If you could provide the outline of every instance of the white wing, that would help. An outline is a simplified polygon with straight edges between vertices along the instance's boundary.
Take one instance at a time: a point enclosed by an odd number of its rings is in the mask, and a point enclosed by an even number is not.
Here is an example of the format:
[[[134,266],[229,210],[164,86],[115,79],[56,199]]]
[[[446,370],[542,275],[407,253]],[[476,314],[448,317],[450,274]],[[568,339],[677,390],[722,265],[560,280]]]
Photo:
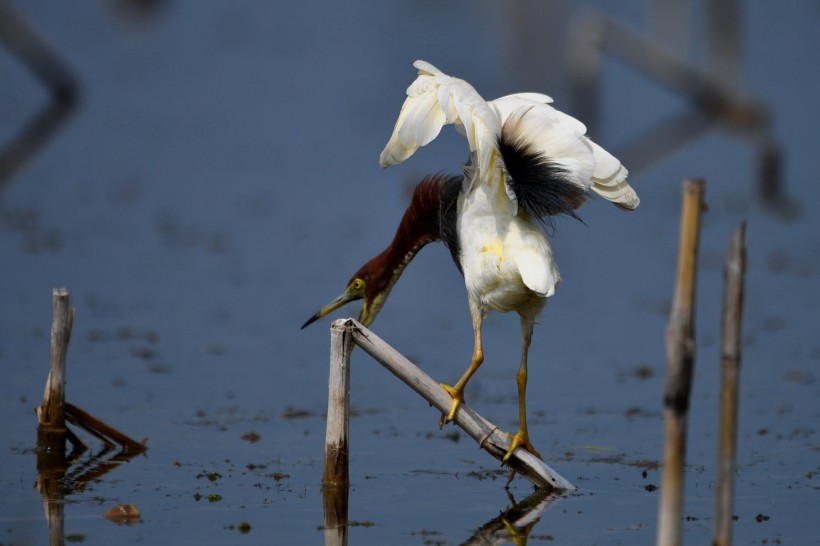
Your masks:
[[[628,171],[614,156],[592,141],[587,139],[595,159],[596,167],[592,177],[592,190],[608,200],[617,204],[623,208],[633,210],[639,206],[640,200],[637,194],[627,181]]]
[[[639,204],[639,198],[627,181],[628,172],[615,157],[585,136],[587,128],[580,121],[548,105],[552,100],[548,96],[531,93],[522,93],[503,97],[489,102],[498,114],[505,131],[511,129],[517,138],[527,143],[536,151],[566,171],[568,180],[586,189],[591,189],[603,197],[627,209],[635,209]],[[513,124],[508,128],[507,123]]]
[[[419,148],[434,140],[445,124],[456,124],[467,140],[479,172],[489,173],[495,170],[496,140],[500,130],[500,120],[495,112],[470,84],[460,79],[448,76],[430,64],[419,60],[414,63],[420,74],[407,90],[407,97],[401,110],[390,139],[380,156],[380,164],[383,168],[403,162]]]
[[[500,175],[497,142],[502,130],[511,131],[515,139],[524,141],[528,146],[566,171],[568,180],[587,190],[591,189],[605,198],[627,209],[635,209],[639,203],[637,195],[627,182],[627,171],[616,158],[586,137],[586,127],[580,121],[550,106],[552,100],[549,96],[537,93],[520,93],[502,97],[488,103],[465,81],[445,74],[429,63],[419,60],[414,63],[419,72],[417,79],[408,87],[407,94],[390,139],[379,157],[382,168],[401,163],[437,137],[444,125],[453,124],[466,138],[470,148],[472,165],[484,183],[493,183]],[[507,194],[515,207],[518,202],[508,186]]]

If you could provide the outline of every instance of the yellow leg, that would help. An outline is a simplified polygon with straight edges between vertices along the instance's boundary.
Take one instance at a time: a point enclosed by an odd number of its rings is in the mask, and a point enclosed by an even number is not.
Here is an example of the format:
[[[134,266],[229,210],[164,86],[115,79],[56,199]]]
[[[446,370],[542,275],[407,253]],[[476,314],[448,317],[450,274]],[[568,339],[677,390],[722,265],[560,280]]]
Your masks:
[[[526,403],[527,369],[527,360],[529,347],[531,342],[533,327],[533,318],[522,316],[521,318],[522,336],[522,351],[520,367],[516,377],[518,392],[519,418],[519,430],[515,435],[511,435],[512,443],[505,456],[503,457],[502,462],[507,462],[516,448],[521,447],[541,458],[540,454],[534,449],[529,439],[527,426]]]
[[[453,421],[459,406],[464,402],[464,389],[468,381],[481,365],[484,359],[482,346],[481,331],[484,316],[484,312],[470,301],[470,308],[474,332],[474,349],[470,365],[466,371],[454,386],[443,384],[440,385],[452,396],[453,400],[448,414],[442,414],[439,423],[440,429],[447,421]]]

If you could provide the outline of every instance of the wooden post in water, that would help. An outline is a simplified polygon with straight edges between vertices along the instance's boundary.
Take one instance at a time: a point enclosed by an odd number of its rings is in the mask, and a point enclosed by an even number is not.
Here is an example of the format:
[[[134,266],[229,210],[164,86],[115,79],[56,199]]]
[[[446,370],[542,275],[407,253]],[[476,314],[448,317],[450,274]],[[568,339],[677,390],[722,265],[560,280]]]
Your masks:
[[[53,293],[53,318],[51,332],[50,370],[47,381],[42,405],[36,408],[38,419],[38,445],[37,458],[38,478],[37,487],[43,497],[44,506],[49,528],[50,544],[64,544],[64,487],[63,482],[68,466],[66,454],[66,439],[69,434],[66,424],[65,405],[65,371],[68,348],[76,309],[69,307],[69,292],[64,288],[54,288]]]
[[[682,542],[682,523],[684,492],[684,472],[686,445],[687,421],[695,353],[694,317],[700,218],[703,207],[704,181],[697,179],[686,179],[683,186],[683,200],[676,286],[670,319],[666,333],[667,370],[664,391],[664,444],[663,473],[658,522],[657,546],[680,546]]]
[[[50,370],[45,389],[43,403],[37,408],[38,422],[38,435],[39,443],[48,450],[64,450],[66,434],[65,415],[65,371],[68,346],[76,310],[69,307],[69,292],[64,288],[54,288],[53,293],[53,319],[51,331],[51,351]]]
[[[326,438],[325,457],[323,476],[323,485],[328,486],[349,486],[349,409],[350,355],[353,343],[349,328],[345,327],[345,321],[341,319],[334,322],[331,327],[331,341]]]
[[[348,542],[347,535],[349,483],[349,408],[350,376],[350,356],[353,346],[352,336],[344,320],[336,320],[331,327],[331,340],[325,456],[323,472],[323,502],[325,546],[346,546]]]
[[[741,362],[742,320],[744,293],[744,282],[746,263],[745,224],[741,224],[731,239],[724,266],[724,294],[722,314],[720,427],[718,445],[716,503],[712,545],[717,546],[731,546],[734,502],[734,484],[737,447],[737,426],[739,383]]]

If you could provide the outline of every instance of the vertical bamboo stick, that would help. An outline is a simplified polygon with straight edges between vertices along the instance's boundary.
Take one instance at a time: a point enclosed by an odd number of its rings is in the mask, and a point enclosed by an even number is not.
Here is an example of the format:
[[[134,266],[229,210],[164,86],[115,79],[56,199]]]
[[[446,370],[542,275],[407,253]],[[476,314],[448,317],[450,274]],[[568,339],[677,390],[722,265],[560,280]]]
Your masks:
[[[37,457],[38,479],[37,487],[43,496],[44,508],[49,527],[50,544],[63,544],[64,526],[63,481],[68,465],[66,458],[65,442],[68,432],[65,422],[65,369],[68,346],[75,314],[75,309],[69,307],[69,292],[64,288],[54,288],[53,293],[53,317],[51,333],[51,347],[50,370],[46,385],[43,403],[36,409],[39,423],[38,429],[38,448]]]
[[[353,340],[344,320],[336,320],[331,327],[331,345],[329,379],[325,459],[323,477],[323,484],[335,486],[348,486],[349,482],[349,403],[350,357]]]
[[[684,471],[686,444],[687,420],[695,352],[694,316],[700,216],[703,206],[704,181],[697,179],[686,179],[684,183],[677,279],[671,315],[666,334],[667,358],[667,367],[664,391],[664,438],[663,483],[660,500],[657,545],[678,546],[682,544],[682,518],[684,494]]]
[[[51,333],[51,355],[50,370],[45,389],[43,403],[37,409],[39,424],[38,430],[42,437],[56,436],[64,442],[65,436],[65,371],[67,354],[75,313],[75,309],[69,307],[69,292],[64,288],[54,288],[53,293],[53,319]]]
[[[741,224],[731,239],[724,266],[724,295],[722,316],[720,427],[718,444],[717,483],[715,517],[712,545],[717,546],[730,546],[732,542],[732,519],[734,504],[734,480],[735,476],[739,382],[741,362],[742,317],[744,294],[744,281],[746,262],[745,224]]]
[[[325,457],[323,475],[323,505],[325,545],[330,546],[346,546],[348,542],[347,537],[349,482],[349,410],[350,357],[353,346],[353,340],[345,320],[336,320],[331,327],[331,341]]]

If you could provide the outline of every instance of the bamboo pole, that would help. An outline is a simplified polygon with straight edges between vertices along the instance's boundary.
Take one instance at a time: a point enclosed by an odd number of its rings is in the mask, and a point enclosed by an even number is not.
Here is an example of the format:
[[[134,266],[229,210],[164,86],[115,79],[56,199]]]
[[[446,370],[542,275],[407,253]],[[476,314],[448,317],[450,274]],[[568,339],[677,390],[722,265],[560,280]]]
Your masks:
[[[326,438],[325,457],[323,476],[323,485],[348,487],[349,483],[349,404],[350,356],[353,344],[349,329],[345,327],[344,320],[336,320],[331,327],[331,341]]]
[[[82,428],[105,443],[110,444],[115,443],[120,445],[125,453],[130,452],[140,453],[147,450],[145,439],[141,442],[135,440],[117,430],[76,406],[66,402],[64,406],[66,419],[71,423]]]
[[[68,465],[66,457],[65,442],[68,432],[65,422],[65,371],[68,348],[76,309],[69,307],[69,292],[64,288],[55,288],[52,295],[53,307],[53,316],[51,334],[50,369],[45,389],[43,403],[36,409],[39,424],[37,429],[38,443],[37,459],[38,477],[37,487],[43,497],[44,512],[48,521],[50,544],[64,544],[64,488],[63,481]]]
[[[734,505],[734,489],[737,446],[737,426],[739,383],[741,363],[741,353],[742,319],[746,262],[745,224],[741,224],[731,239],[724,266],[724,294],[722,314],[720,424],[718,447],[716,504],[712,545],[717,546],[730,546],[732,542],[732,520]]]
[[[36,409],[39,423],[38,435],[47,445],[49,450],[61,444],[63,450],[66,432],[65,419],[65,371],[68,347],[76,310],[69,307],[69,292],[64,288],[54,288],[53,293],[53,318],[51,332],[51,349],[50,370],[45,389],[43,403]]]
[[[345,546],[349,543],[347,536],[349,484],[349,424],[350,358],[353,346],[353,340],[344,320],[336,320],[331,327],[331,341],[325,457],[323,473],[323,491],[324,536],[326,546]]]
[[[686,179],[683,186],[683,201],[676,287],[670,319],[666,333],[667,366],[664,393],[664,438],[663,483],[660,499],[657,545],[678,546],[682,544],[682,518],[684,495],[684,475],[687,422],[695,353],[695,338],[694,317],[700,216],[703,208],[704,180]]]
[[[350,332],[355,343],[440,411],[444,413],[448,412],[452,401],[451,396],[436,382],[397,351],[353,318],[342,321],[346,329]],[[471,409],[466,404],[462,404],[456,414],[454,423],[478,442],[480,447],[500,461],[506,453],[511,441],[509,435]],[[574,486],[545,463],[528,451],[517,448],[508,462],[510,467],[537,486],[562,490],[575,490]]]

